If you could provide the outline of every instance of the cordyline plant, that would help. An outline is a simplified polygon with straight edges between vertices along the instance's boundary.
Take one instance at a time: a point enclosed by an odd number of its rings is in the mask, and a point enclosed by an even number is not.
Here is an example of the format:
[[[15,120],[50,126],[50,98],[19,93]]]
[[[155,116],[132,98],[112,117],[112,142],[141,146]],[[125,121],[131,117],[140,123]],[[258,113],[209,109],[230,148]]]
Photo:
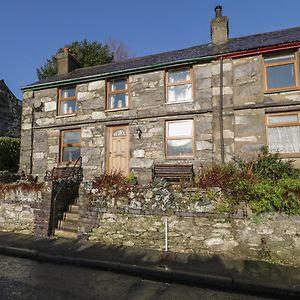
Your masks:
[[[122,173],[118,172],[109,172],[111,173],[107,173],[95,178],[93,182],[93,188],[96,189],[100,192],[103,190],[111,190],[111,192],[114,196],[119,197],[126,196],[129,191],[130,191],[131,187],[131,186],[136,184],[136,180],[135,177],[130,173],[126,178]]]
[[[41,190],[44,184],[45,183],[36,183],[24,182],[20,182],[18,183],[4,184],[0,184],[0,193],[3,194],[9,191],[21,190],[24,191],[29,192],[33,191],[37,192]]]

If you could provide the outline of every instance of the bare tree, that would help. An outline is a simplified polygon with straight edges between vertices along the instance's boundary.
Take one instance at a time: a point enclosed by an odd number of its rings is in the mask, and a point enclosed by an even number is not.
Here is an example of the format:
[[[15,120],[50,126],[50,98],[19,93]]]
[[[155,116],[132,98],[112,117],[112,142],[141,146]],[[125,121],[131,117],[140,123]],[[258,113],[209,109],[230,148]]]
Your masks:
[[[109,47],[110,52],[113,57],[113,61],[116,62],[122,61],[127,59],[130,58],[134,57],[135,56],[131,53],[130,52],[127,45],[123,42],[119,40],[114,38],[110,38],[106,43]]]

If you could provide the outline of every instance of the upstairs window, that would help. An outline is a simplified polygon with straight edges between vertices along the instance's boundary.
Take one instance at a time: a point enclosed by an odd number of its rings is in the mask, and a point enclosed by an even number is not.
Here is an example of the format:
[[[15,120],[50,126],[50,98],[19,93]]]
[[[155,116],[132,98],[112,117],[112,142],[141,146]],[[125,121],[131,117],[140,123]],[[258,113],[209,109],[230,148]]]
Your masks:
[[[280,113],[273,114],[269,114],[266,116],[266,120],[268,143],[270,152],[275,152],[277,151],[281,153],[286,154],[286,156],[299,156],[294,154],[300,154],[300,111],[296,112]]]
[[[80,129],[77,129],[73,130],[67,130],[61,131],[61,135],[60,154],[60,162],[63,163],[75,163],[80,156],[81,138],[81,131]]]
[[[298,81],[298,66],[296,57],[295,53],[287,53],[282,55],[274,56],[265,56],[264,61],[265,87],[266,91],[276,91],[294,89],[299,86]]]
[[[109,110],[127,108],[128,106],[128,100],[129,96],[128,89],[128,81],[126,77],[125,79],[123,79],[111,80],[107,82],[107,109]]]
[[[185,102],[192,101],[192,89],[191,68],[184,68],[186,69],[181,69],[169,70],[166,74],[166,86],[167,92],[166,90],[167,97],[166,102],[168,103],[172,103]]]
[[[76,114],[77,110],[77,104],[76,87],[67,87],[59,89],[58,104],[58,115],[63,115]]]
[[[178,121],[166,121],[166,158],[186,158],[193,157],[193,145],[194,135],[193,120],[182,120]]]

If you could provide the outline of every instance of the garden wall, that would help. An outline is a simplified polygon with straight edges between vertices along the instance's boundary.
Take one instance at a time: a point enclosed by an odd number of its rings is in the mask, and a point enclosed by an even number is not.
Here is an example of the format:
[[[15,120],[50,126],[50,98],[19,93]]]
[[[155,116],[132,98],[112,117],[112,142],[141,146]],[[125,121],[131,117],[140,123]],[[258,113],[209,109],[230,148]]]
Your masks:
[[[109,245],[120,246],[131,246],[159,250],[164,250],[165,240],[165,221],[168,220],[168,250],[174,252],[181,252],[208,255],[222,254],[231,256],[237,259],[265,259],[276,262],[300,265],[300,216],[295,216],[291,217],[282,215],[263,216],[259,219],[237,219],[224,217],[215,215],[209,216],[182,216],[183,213],[172,214],[167,216],[126,213],[99,212],[96,223],[90,234],[89,239]]]
[[[37,184],[23,183],[13,184],[1,185],[0,202],[0,231],[10,231],[36,235],[47,236],[50,211],[51,197],[51,183]]]
[[[116,195],[116,191],[120,192],[122,187],[98,190],[94,189],[82,189],[80,197],[80,216],[82,233],[90,240],[113,246],[129,246],[159,250],[165,250],[165,223],[167,218],[168,226],[168,250],[172,252],[181,252],[205,255],[227,255],[239,259],[264,259],[280,263],[300,265],[300,215],[291,216],[277,213],[256,215],[252,214],[247,205],[236,207],[232,213],[223,213],[218,208],[217,198],[223,198],[220,189],[214,188],[214,200],[210,199],[211,191],[209,193],[196,191],[192,188],[183,188],[177,190],[162,181],[150,186],[142,188],[138,186],[132,187],[123,194]]]

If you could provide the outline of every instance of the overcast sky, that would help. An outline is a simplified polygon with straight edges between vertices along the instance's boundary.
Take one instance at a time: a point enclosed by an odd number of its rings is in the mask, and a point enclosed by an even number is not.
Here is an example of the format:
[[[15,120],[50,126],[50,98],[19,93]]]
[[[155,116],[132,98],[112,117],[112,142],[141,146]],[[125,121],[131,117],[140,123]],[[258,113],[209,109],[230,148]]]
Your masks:
[[[37,80],[36,69],[45,63],[46,59],[53,55],[59,47],[76,40],[88,39],[90,41],[104,42],[111,38],[115,38],[124,42],[135,56],[140,56],[184,48],[210,42],[210,21],[214,16],[214,7],[219,4],[223,6],[223,15],[229,16],[230,37],[234,37],[300,26],[300,0],[294,0],[171,0],[112,0],[108,1],[94,0],[3,0],[1,4],[1,11],[0,26],[1,30],[0,55],[0,79],[4,79],[7,84],[17,97],[22,98],[20,88]]]

